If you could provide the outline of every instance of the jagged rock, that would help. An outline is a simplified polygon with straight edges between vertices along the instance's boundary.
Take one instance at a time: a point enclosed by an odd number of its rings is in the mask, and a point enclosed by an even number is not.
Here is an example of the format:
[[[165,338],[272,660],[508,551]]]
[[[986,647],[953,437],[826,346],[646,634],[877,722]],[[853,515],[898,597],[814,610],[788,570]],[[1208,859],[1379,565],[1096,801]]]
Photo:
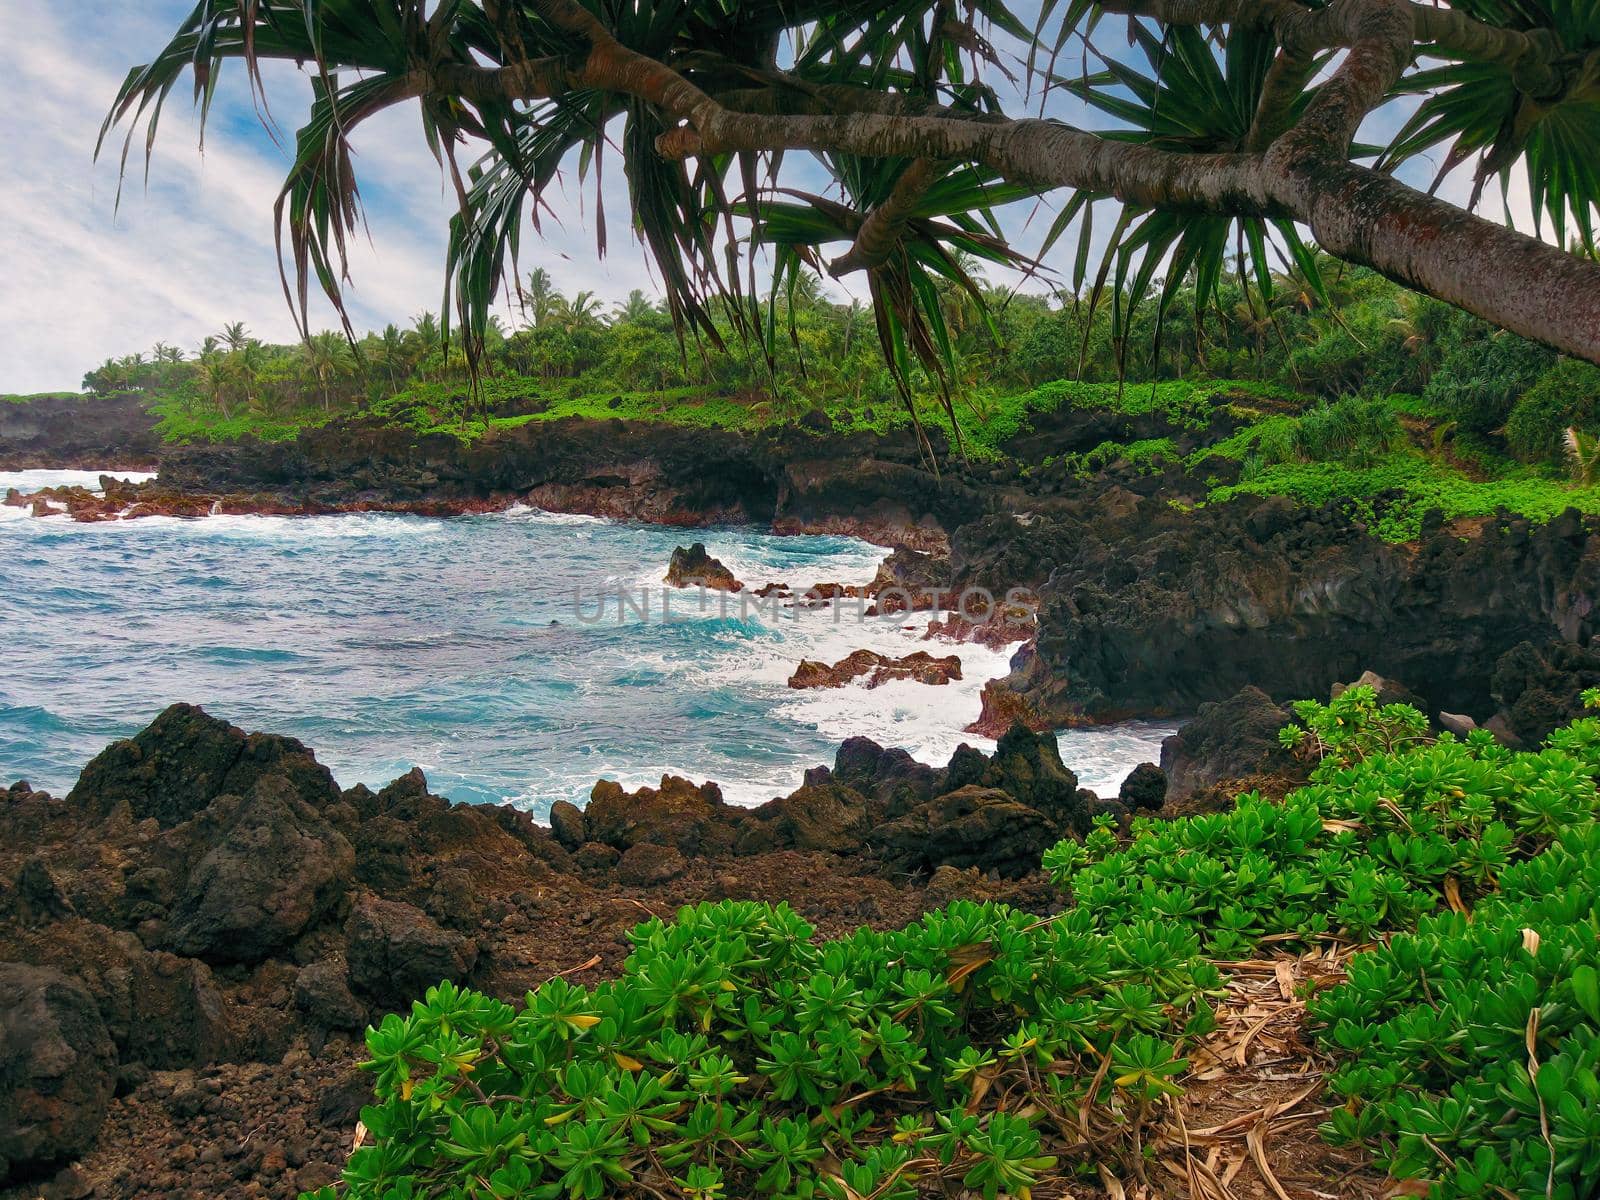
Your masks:
[[[1427,704],[1417,694],[1403,684],[1370,670],[1366,670],[1351,684],[1337,683],[1330,689],[1330,698],[1336,699],[1351,687],[1362,686],[1372,688],[1380,705],[1405,704],[1427,711]]]
[[[575,850],[587,840],[586,824],[584,814],[576,805],[564,800],[558,800],[552,805],[550,815],[550,827],[557,841],[568,850]]]
[[[642,841],[634,845],[622,854],[615,867],[617,881],[627,886],[646,887],[658,885],[679,878],[687,868],[687,859],[675,848]]]
[[[1004,680],[989,680],[980,693],[980,716],[965,728],[964,732],[997,739],[1015,725],[1020,724],[1031,729],[1046,729],[1050,724],[1038,713],[1029,699],[1015,690]]]
[[[857,792],[836,782],[809,784],[785,797],[775,799],[752,810],[742,824],[736,848],[739,854],[763,853],[783,849],[812,850],[836,853],[847,853],[860,849],[869,824],[866,799]]]
[[[296,1005],[316,1027],[326,1030],[348,1030],[358,1032],[365,1028],[367,1021],[366,1007],[352,993],[347,966],[338,958],[327,958],[308,964],[299,971],[295,981],[294,998]]]
[[[48,926],[28,941],[27,956],[30,963],[68,973],[92,999],[124,1062],[138,1062],[160,1071],[235,1056],[248,1040],[235,1027],[212,971],[202,962],[146,948],[134,934],[77,918],[66,918]]]
[[[1290,722],[1293,714],[1277,705],[1260,688],[1246,687],[1228,700],[1202,705],[1194,719],[1163,741],[1160,764],[1168,779],[1168,794],[1175,798],[1185,797],[1220,781],[1244,778],[1282,764],[1287,761],[1278,741],[1278,730]]]
[[[296,793],[315,803],[337,802],[340,793],[331,775],[299,741],[271,734],[247,734],[189,704],[174,704],[159,715],[151,725],[131,739],[114,743],[89,763],[66,800],[104,816],[120,803],[127,802],[135,819],[155,818],[164,827],[171,827],[197,814],[219,795],[249,795],[257,780],[271,774],[286,777]]]
[[[1037,868],[1043,851],[1060,838],[1058,828],[1044,814],[998,789],[971,785],[941,795],[872,830],[871,840],[887,864],[908,872],[928,871],[942,865],[975,867],[1017,877]]]
[[[443,979],[461,981],[477,962],[477,944],[459,934],[444,929],[418,908],[403,902],[364,897],[355,906],[346,927],[348,974],[354,987],[384,1003],[397,1004],[419,996]]]
[[[814,660],[802,660],[788,681],[788,686],[795,689],[842,687],[863,675],[867,677],[866,687],[873,688],[893,680],[909,678],[928,685],[943,685],[962,678],[960,658],[954,655],[937,658],[922,650],[897,658],[863,648],[832,665]]]
[[[16,908],[17,916],[24,924],[36,926],[71,915],[74,911],[42,856],[35,854],[25,862],[18,875],[15,886]]]
[[[1551,731],[1586,712],[1580,695],[1586,688],[1600,686],[1600,645],[1581,646],[1564,640],[1552,640],[1540,645],[1524,640],[1496,660],[1491,687],[1503,718],[1504,727],[1524,744],[1539,745]]]
[[[92,1195],[95,1189],[93,1182],[82,1168],[76,1165],[69,1165],[59,1170],[40,1190],[40,1200],[81,1200]]]
[[[869,798],[884,815],[894,817],[944,790],[945,771],[916,761],[905,749],[885,748],[868,738],[854,736],[842,743],[836,754],[831,776],[834,781]]]
[[[168,922],[168,944],[180,953],[216,961],[254,962],[288,944],[339,901],[349,886],[356,858],[350,843],[305,802],[287,778],[271,774],[258,780],[247,797],[222,797],[214,803],[211,815],[220,825],[213,846],[191,871]]]
[[[1001,736],[991,757],[965,744],[957,749],[947,769],[946,790],[975,785],[1002,790],[1024,805],[1042,813],[1060,832],[1086,833],[1100,802],[1092,794],[1080,788],[1076,775],[1063,765],[1054,733],[1036,733],[1017,722]]]
[[[608,870],[615,866],[621,855],[615,847],[599,842],[586,842],[573,853],[573,864],[585,872],[598,872]]]
[[[671,586],[683,588],[696,587],[738,593],[744,586],[723,563],[708,554],[704,543],[697,542],[688,547],[677,546],[672,554],[664,581]]]
[[[1139,763],[1122,783],[1119,792],[1119,799],[1131,809],[1158,810],[1164,804],[1168,788],[1168,780],[1164,771],[1153,763]]]
[[[731,847],[733,810],[723,802],[720,790],[714,782],[698,786],[679,776],[664,775],[659,789],[642,788],[630,795],[612,780],[597,781],[584,816],[588,837],[624,851],[641,842],[672,846],[688,856],[724,851]]]
[[[1253,684],[1275,697],[1316,696],[1367,668],[1405,682],[1425,700],[1423,711],[1489,709],[1493,663],[1521,641],[1589,643],[1600,631],[1600,524],[1575,514],[1540,525],[1509,517],[1435,527],[1406,547],[1383,543],[1337,501],[1314,509],[1284,501],[1243,497],[1190,512],[1150,503],[1120,517],[1094,510],[1083,498],[1064,501],[1036,515],[1024,534],[1009,513],[979,519],[952,538],[963,578],[1038,587],[1042,601],[1034,651],[1015,663],[1006,683],[1052,724],[1193,711]],[[1385,519],[1387,500],[1379,498],[1375,517]]]
[[[6,1178],[5,1163],[12,1174],[21,1175],[77,1155],[89,1147],[104,1120],[115,1086],[116,1051],[97,1007],[81,983],[56,970],[17,963],[0,963],[0,1182]]]

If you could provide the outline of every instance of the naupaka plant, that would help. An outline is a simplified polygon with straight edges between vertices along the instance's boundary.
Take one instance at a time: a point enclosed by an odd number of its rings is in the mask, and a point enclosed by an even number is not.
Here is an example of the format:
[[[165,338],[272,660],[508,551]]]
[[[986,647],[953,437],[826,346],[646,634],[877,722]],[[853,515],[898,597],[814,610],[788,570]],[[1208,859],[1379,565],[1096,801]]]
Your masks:
[[[1329,730],[1311,782],[1278,802],[1247,794],[1232,811],[1163,822],[1141,818],[1124,838],[1108,821],[1048,852],[1044,866],[1072,895],[1068,909],[1047,919],[998,905],[957,902],[903,928],[824,942],[788,907],[729,901],[697,905],[638,927],[620,977],[588,989],[555,977],[514,1006],[444,983],[367,1035],[378,1101],[362,1113],[374,1141],[353,1154],[341,1184],[318,1195],[366,1198],[680,1196],[911,1200],[959,1187],[990,1200],[1026,1200],[1041,1180],[1107,1163],[1138,1178],[1149,1142],[1185,1089],[1192,1049],[1213,1030],[1229,964],[1271,945],[1357,944],[1346,983],[1309,1004],[1325,1047],[1340,1059],[1327,1135],[1366,1144],[1398,1178],[1416,1179],[1441,1196],[1592,1195],[1600,1127],[1600,975],[1600,837],[1595,830],[1600,719],[1574,721],[1538,751],[1512,752],[1480,732],[1465,738],[1396,736],[1417,722],[1361,697],[1299,710],[1308,724],[1325,724],[1330,712],[1365,714],[1347,740]]]
[[[444,983],[367,1035],[378,1100],[362,1117],[375,1142],[352,1156],[341,1189],[351,1197],[601,1197],[639,1187],[666,1195],[910,1199],[941,1180],[991,1200],[1028,1197],[1040,1177],[1085,1163],[1085,1130],[1100,1155],[1136,1154],[1141,1133],[1179,1092],[1186,1044],[1212,1030],[1222,976],[1200,957],[1196,935],[1148,923],[1105,934],[1081,911],[1046,920],[998,905],[958,903],[899,930],[816,944],[812,929],[787,907],[730,901],[697,905],[638,927],[621,977],[588,989],[555,977],[515,1007]]]

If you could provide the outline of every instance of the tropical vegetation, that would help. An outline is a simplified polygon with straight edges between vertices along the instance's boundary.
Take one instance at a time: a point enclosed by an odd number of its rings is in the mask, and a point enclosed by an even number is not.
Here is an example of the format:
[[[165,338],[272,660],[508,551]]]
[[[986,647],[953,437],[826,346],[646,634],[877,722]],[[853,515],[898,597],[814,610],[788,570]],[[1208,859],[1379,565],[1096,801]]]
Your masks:
[[[362,1113],[373,1143],[356,1151],[332,1197],[595,1197],[624,1194],[914,1199],[940,1187],[1023,1199],[1044,1178],[1143,1179],[1151,1142],[1176,1119],[1193,1049],[1211,1030],[1235,962],[1327,944],[1359,947],[1344,982],[1309,998],[1310,1021],[1335,1065],[1325,1137],[1364,1145],[1395,1177],[1432,1196],[1589,1195],[1600,1164],[1600,984],[1600,834],[1595,830],[1600,721],[1588,717],[1554,733],[1543,750],[1512,753],[1484,733],[1433,736],[1423,715],[1356,686],[1329,704],[1303,703],[1284,743],[1316,761],[1309,784],[1277,802],[1246,794],[1232,811],[1169,821],[1139,818],[1123,838],[1110,820],[1046,853],[1044,866],[1072,903],[1046,919],[999,905],[958,902],[900,929],[823,942],[788,907],[731,901],[700,904],[638,927],[620,977],[587,989],[554,977],[516,1006],[444,984],[367,1034],[378,1101]]]
[[[448,0],[256,0],[195,6],[151,62],[130,70],[102,130],[154,145],[164,104],[185,78],[203,115],[235,63],[266,114],[266,62],[303,65],[311,102],[277,206],[289,294],[307,336],[309,288],[318,284],[342,313],[346,242],[361,220],[353,143],[363,122],[397,105],[413,105],[460,202],[451,226],[446,285],[469,364],[482,361],[496,299],[520,291],[518,253],[568,172],[594,191],[597,251],[608,245],[602,185],[607,161],[620,157],[634,231],[652,259],[676,333],[720,350],[731,331],[770,360],[796,331],[780,312],[808,269],[865,282],[874,339],[909,413],[912,364],[920,364],[948,409],[957,338],[942,291],[964,292],[980,322],[994,318],[971,261],[1069,281],[1073,297],[1108,304],[1118,360],[1132,343],[1131,316],[1148,295],[1160,329],[1179,287],[1193,286],[1197,313],[1219,301],[1232,254],[1240,305],[1265,319],[1275,254],[1301,271],[1305,295],[1325,296],[1328,284],[1311,245],[1575,356],[1600,364],[1600,265],[1593,261],[1600,144],[1600,0],[1464,0],[1447,7],[1410,0],[1256,3],[1228,0],[1047,0],[1028,21],[997,0],[926,0],[894,6],[754,0]],[[1508,202],[1505,224],[1471,213],[1492,181],[1509,197],[1513,176],[1525,181],[1531,214]],[[1438,195],[1443,180],[1470,167],[1471,203],[1462,208]],[[1022,248],[1022,204],[1055,209]],[[1374,116],[1399,132],[1381,147],[1355,140]],[[1437,174],[1426,193],[1401,182],[1402,170]],[[1052,116],[1051,95],[1074,99],[1073,124]],[[772,270],[764,307],[754,276]]]

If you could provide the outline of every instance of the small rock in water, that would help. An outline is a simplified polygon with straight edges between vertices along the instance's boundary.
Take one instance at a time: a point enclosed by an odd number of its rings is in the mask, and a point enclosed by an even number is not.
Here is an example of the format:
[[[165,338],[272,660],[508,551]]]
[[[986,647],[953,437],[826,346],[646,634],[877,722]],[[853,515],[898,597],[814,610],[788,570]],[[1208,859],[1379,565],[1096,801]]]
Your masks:
[[[681,546],[674,548],[664,581],[672,586],[685,588],[697,586],[714,590],[737,592],[743,590],[743,585],[724,564],[709,555],[703,542],[697,542],[686,548]]]

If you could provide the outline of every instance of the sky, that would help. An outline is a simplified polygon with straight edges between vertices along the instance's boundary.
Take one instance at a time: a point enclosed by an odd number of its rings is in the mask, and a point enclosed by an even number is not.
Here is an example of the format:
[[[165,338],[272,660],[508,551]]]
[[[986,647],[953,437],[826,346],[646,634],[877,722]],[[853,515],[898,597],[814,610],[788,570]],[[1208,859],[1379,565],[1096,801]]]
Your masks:
[[[0,0],[0,76],[12,81],[11,100],[0,126],[0,393],[78,389],[84,373],[110,355],[148,348],[159,340],[191,349],[230,321],[243,320],[263,341],[292,341],[296,335],[279,277],[271,208],[290,160],[258,121],[241,70],[223,81],[200,154],[197,126],[183,92],[175,91],[166,109],[146,190],[141,139],[134,147],[120,208],[117,202],[119,136],[97,166],[92,155],[101,122],[128,67],[151,59],[192,5],[192,0]],[[423,141],[418,114],[410,108],[381,114],[356,133],[356,163],[372,237],[352,243],[350,310],[356,328],[377,328],[441,306],[446,226],[455,202]],[[626,204],[619,172],[612,172],[611,253],[597,261],[583,198],[570,194],[559,224],[546,220],[540,241],[525,243],[521,267],[545,266],[565,293],[588,288],[613,301],[639,286],[655,294],[642,252],[624,236]],[[304,81],[279,76],[268,83],[286,143],[307,105]],[[321,321],[334,325],[331,309],[321,305]]]
[[[181,90],[168,103],[146,185],[142,141],[132,148],[120,205],[117,201],[119,132],[98,165],[92,157],[101,122],[128,67],[151,59],[192,5],[192,0],[0,0],[0,76],[13,81],[0,138],[0,393],[77,389],[85,372],[106,358],[166,342],[190,349],[231,321],[242,321],[262,340],[286,342],[297,336],[279,275],[271,208],[288,166],[288,152],[262,127],[240,68],[223,79],[200,152],[198,124]],[[409,324],[416,313],[441,307],[445,235],[454,200],[423,140],[414,106],[383,112],[355,133],[356,163],[371,235],[352,242],[350,312],[357,330]],[[627,199],[621,171],[611,170],[605,184],[611,250],[603,260],[594,253],[592,186],[552,198],[557,217],[524,241],[520,268],[545,267],[564,293],[588,289],[608,301],[622,300],[633,287],[658,294],[642,249],[627,236]],[[307,104],[305,83],[286,65],[268,79],[269,95],[286,145]],[[1400,118],[1391,112],[1363,136],[1376,141]],[[332,310],[318,297],[313,322],[333,326]],[[1058,93],[1050,114],[1073,118],[1072,103]],[[1048,228],[1049,216],[1033,214],[1032,233]],[[1011,209],[1019,232],[1031,205]],[[1458,176],[1445,192],[1465,194],[1466,181]]]

